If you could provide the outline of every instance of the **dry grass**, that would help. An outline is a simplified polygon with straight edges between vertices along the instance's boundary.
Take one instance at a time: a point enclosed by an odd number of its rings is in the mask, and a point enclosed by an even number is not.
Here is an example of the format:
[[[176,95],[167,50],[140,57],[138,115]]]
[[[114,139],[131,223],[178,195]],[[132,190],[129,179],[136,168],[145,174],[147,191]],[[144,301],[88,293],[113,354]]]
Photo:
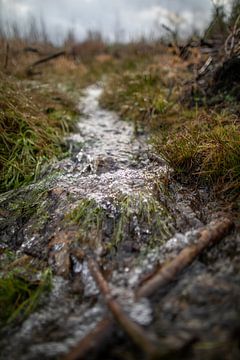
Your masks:
[[[49,91],[45,88],[36,86],[34,88],[18,83],[16,79],[10,78],[0,73],[1,80],[0,87],[0,187],[0,191],[5,191],[17,187],[34,179],[40,168],[43,163],[61,154],[61,149],[62,137],[69,129],[73,124],[73,112],[68,109],[72,106],[66,102],[60,105],[59,101],[50,101]]]
[[[224,184],[224,188],[239,188],[239,119],[216,108],[210,113],[205,109],[188,109],[179,100],[184,88],[184,83],[193,76],[192,72],[201,60],[199,49],[192,49],[190,57],[186,62],[182,60],[163,44],[144,40],[126,45],[122,44],[107,45],[98,34],[92,33],[82,44],[66,43],[68,55],[43,65],[38,68],[41,73],[38,77],[41,81],[53,85],[61,84],[71,96],[77,99],[82,88],[101,79],[106,74],[108,79],[101,101],[102,105],[116,111],[125,119],[134,121],[137,133],[139,126],[152,134],[155,148],[167,161],[177,174],[185,175],[190,179],[196,178],[206,183]],[[49,104],[48,91],[43,91],[41,95],[32,93],[31,103],[22,90],[16,95],[13,90],[9,93],[10,103],[4,97],[5,91],[2,86],[1,95],[5,113],[1,118],[3,152],[1,154],[1,173],[5,172],[1,179],[4,184],[2,189],[9,189],[33,178],[40,164],[58,154],[60,138],[68,126],[67,117],[62,116],[62,106]],[[10,43],[9,70],[14,68],[14,58],[18,58],[18,65],[15,70],[22,76],[27,66],[44,53],[56,51],[53,47],[37,43],[36,45],[40,50],[39,54],[26,54],[21,50],[28,44],[22,40],[17,43],[13,38]],[[4,117],[7,112],[7,117],[17,130],[13,131]],[[235,108],[233,102],[228,102],[227,107]],[[4,64],[4,51],[0,62]],[[36,141],[35,130],[39,135]],[[69,109],[68,104],[63,105]]]
[[[165,143],[161,143],[160,138],[155,138],[154,142],[156,148],[159,152],[175,170],[178,173],[195,176],[200,180],[222,185],[227,189],[239,189],[240,183],[240,128],[235,116],[228,115],[224,113],[220,115],[213,112],[209,114],[203,113],[192,121],[186,123],[180,132],[175,130],[171,134],[167,139]]]
[[[156,150],[182,178],[183,174],[189,181],[199,181],[217,186],[224,190],[239,190],[240,184],[240,132],[238,115],[231,114],[231,109],[227,110],[200,108],[187,109],[186,105],[179,102],[179,95],[183,89],[183,79],[189,78],[190,73],[187,69],[188,63],[179,64],[174,57],[168,54],[168,58],[164,55],[160,66],[156,63],[148,66],[147,70],[141,71],[124,72],[120,75],[113,75],[107,85],[101,101],[102,105],[118,112],[124,119],[128,119],[144,126],[153,135],[153,143]]]

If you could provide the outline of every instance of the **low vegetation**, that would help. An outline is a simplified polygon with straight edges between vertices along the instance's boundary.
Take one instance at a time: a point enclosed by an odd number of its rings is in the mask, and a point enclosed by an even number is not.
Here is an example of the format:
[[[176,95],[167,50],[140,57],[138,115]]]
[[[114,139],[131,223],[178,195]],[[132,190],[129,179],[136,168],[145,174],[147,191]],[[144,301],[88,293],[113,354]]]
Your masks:
[[[17,259],[16,255],[5,248],[0,255],[1,259],[0,274],[0,328],[10,323],[17,323],[21,322],[35,310],[40,303],[43,295],[50,291],[51,287],[51,270],[41,270],[36,266],[31,263],[31,259],[26,256],[21,259]]]
[[[240,186],[240,138],[238,114],[232,110],[237,109],[233,99],[230,107],[228,98],[222,102],[222,106],[212,107],[205,106],[199,107],[196,99],[195,106],[189,107],[186,100],[180,103],[179,97],[184,88],[181,84],[182,79],[187,70],[189,62],[185,62],[185,67],[180,76],[176,78],[171,88],[168,80],[172,71],[171,65],[162,71],[162,67],[149,65],[145,72],[134,71],[112,76],[108,81],[100,104],[116,111],[126,120],[134,121],[137,127],[141,126],[151,134],[154,147],[158,153],[162,156],[182,179],[184,174],[191,182],[196,181],[213,185],[225,190],[238,190]]]
[[[157,201],[151,197],[147,198],[140,194],[133,196],[128,196],[120,195],[119,198],[114,199],[114,205],[110,202],[98,203],[92,199],[82,199],[74,210],[65,217],[67,221],[78,226],[81,242],[89,244],[90,243],[94,246],[104,245],[109,250],[117,247],[126,240],[136,242],[143,241],[146,246],[159,244],[168,238],[171,234],[173,230],[173,220],[167,210]],[[108,239],[108,243],[103,244],[102,239]]]
[[[34,47],[28,47],[28,41],[20,39],[5,39],[0,31],[0,44],[3,49],[0,56],[0,194],[33,182],[37,178],[44,166],[67,155],[63,138],[75,128],[78,112],[76,106],[83,88],[101,80],[104,90],[100,101],[102,106],[117,112],[126,121],[133,121],[136,135],[143,132],[148,134],[154,151],[164,159],[172,170],[169,174],[181,182],[196,186],[200,184],[219,196],[219,192],[232,197],[224,196],[227,200],[239,198],[240,182],[240,167],[239,76],[235,76],[240,68],[239,53],[232,55],[235,38],[229,42],[233,47],[226,58],[213,59],[212,70],[207,69],[205,78],[198,79],[198,70],[206,65],[207,56],[202,56],[200,49],[189,48],[185,58],[176,44],[141,40],[128,44],[106,44],[101,37],[90,37],[78,45],[71,37],[65,44],[64,56],[34,67],[31,74],[26,72],[36,60],[60,50],[46,40],[34,43]],[[94,249],[100,247],[109,252],[129,246],[131,252],[160,245],[174,234],[174,219],[161,202],[147,194],[138,193],[130,195],[120,195],[108,200],[82,199],[71,213],[64,217],[64,226],[74,228],[78,245]],[[31,260],[18,262],[16,249],[12,246],[13,253],[6,249],[8,240],[2,238],[0,248],[0,328],[10,324],[20,323],[40,305],[42,297],[51,289],[51,272],[45,264],[40,268],[32,265]],[[51,221],[53,200],[47,196],[49,189],[38,182],[36,191],[20,192],[2,195],[0,217],[2,229],[21,229],[31,218],[30,232],[44,232],[47,224]],[[211,40],[219,29],[215,28],[217,22],[213,21],[206,34],[206,40]],[[237,19],[232,13],[230,26],[235,26]],[[227,27],[224,22],[221,36],[226,36]],[[234,72],[231,67],[231,55],[235,62]],[[220,68],[217,82],[215,64]],[[172,179],[164,181],[169,184]]]
[[[76,113],[72,104],[67,102],[64,98],[51,93],[50,89],[35,85],[33,88],[26,83],[19,83],[16,79],[10,78],[0,73],[1,82],[0,83],[0,191],[2,192],[30,182],[36,177],[39,172],[41,165],[62,154],[61,144],[63,143],[63,137],[69,130],[73,128]]]
[[[189,177],[190,174],[202,182],[215,185],[223,190],[239,190],[240,184],[240,130],[238,122],[236,122],[236,117],[224,113],[222,114],[210,113],[210,115],[204,113],[197,116],[195,121],[191,122],[179,133],[174,132],[169,139],[167,139],[162,146],[157,137],[154,141],[156,148],[168,162],[173,169],[179,174],[184,174]]]
[[[112,110],[118,111],[124,119],[132,120],[143,125],[153,121],[160,114],[164,114],[170,107],[170,103],[167,102],[162,83],[162,78],[159,71],[149,71],[145,69],[145,71],[127,71],[122,74],[112,76],[106,87],[101,99],[101,104]]]

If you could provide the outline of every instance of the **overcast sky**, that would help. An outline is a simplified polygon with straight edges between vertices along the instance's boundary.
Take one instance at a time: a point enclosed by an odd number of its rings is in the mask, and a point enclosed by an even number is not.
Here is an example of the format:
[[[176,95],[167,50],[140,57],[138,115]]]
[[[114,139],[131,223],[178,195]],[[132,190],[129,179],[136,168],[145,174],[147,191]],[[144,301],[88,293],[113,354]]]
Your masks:
[[[45,23],[52,40],[60,41],[63,36],[69,29],[73,29],[76,35],[79,39],[83,38],[89,29],[100,31],[107,39],[112,40],[117,36],[127,39],[141,35],[146,35],[163,31],[161,24],[164,23],[173,27],[177,22],[182,33],[186,33],[190,29],[196,29],[201,30],[209,20],[212,5],[211,0],[0,0],[1,10],[4,19],[13,20],[22,25],[22,28],[26,27],[27,22],[30,17],[42,18]],[[219,1],[228,2],[228,0],[217,0]]]

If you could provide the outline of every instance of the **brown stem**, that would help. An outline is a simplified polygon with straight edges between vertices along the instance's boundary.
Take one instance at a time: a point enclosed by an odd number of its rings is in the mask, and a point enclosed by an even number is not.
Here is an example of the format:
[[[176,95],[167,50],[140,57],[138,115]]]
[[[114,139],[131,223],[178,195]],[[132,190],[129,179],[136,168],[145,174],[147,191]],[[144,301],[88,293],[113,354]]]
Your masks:
[[[197,244],[187,247],[183,250],[170,262],[164,266],[153,276],[136,291],[136,298],[149,296],[155,292],[160,286],[164,286],[173,281],[176,277],[186,266],[190,265],[199,254],[206,248],[217,243],[225,236],[229,233],[233,226],[233,222],[227,218],[223,218],[205,228],[200,232],[200,236]],[[113,327],[113,321],[106,316],[87,336],[78,343],[71,353],[66,356],[64,360],[75,360],[86,359],[89,351],[99,349],[107,340],[111,335]],[[108,288],[105,281],[92,260],[89,265],[97,283],[101,283],[101,290],[104,295],[109,307],[109,301],[113,302],[113,298],[109,297]],[[116,303],[113,307],[115,313],[115,317],[120,324],[120,321],[128,325],[129,318],[127,318],[127,322],[125,322],[125,318],[120,315],[120,320],[117,306],[117,313],[116,310]],[[150,353],[153,351],[154,356],[156,350],[154,344],[152,349],[152,343],[147,342],[143,346]],[[137,343],[141,340],[142,342],[142,333],[140,330],[140,338],[138,335],[138,330],[135,334],[135,328],[133,329],[135,342]],[[132,324],[129,325],[127,333],[132,330]],[[144,331],[144,337],[146,334]]]
[[[27,68],[27,74],[32,74],[32,69],[37,66],[44,63],[56,58],[57,58],[66,54],[66,51],[59,51],[59,52],[49,55],[48,56],[36,61]]]
[[[103,348],[108,341],[112,334],[114,324],[112,320],[105,316],[95,327],[95,328],[82,339],[79,342],[67,355],[63,360],[74,360],[87,359],[89,354],[93,350]]]
[[[158,288],[166,285],[173,281],[176,277],[185,267],[189,266],[202,251],[209,246],[215,244],[219,241],[232,229],[233,223],[230,219],[225,218],[211,224],[210,224],[208,228],[204,228],[201,232],[197,243],[193,245],[189,246],[184,249],[171,261],[164,266],[160,268],[156,275],[139,288],[136,293],[137,298],[142,297],[147,297],[153,294]]]
[[[150,358],[155,358],[159,352],[158,347],[154,344],[153,339],[142,327],[130,319],[130,318],[123,310],[117,301],[113,297],[109,288],[108,284],[100,271],[98,266],[96,262],[91,258],[88,262],[89,268],[102,294],[107,305],[113,316],[117,322],[121,327],[129,336],[136,345]]]

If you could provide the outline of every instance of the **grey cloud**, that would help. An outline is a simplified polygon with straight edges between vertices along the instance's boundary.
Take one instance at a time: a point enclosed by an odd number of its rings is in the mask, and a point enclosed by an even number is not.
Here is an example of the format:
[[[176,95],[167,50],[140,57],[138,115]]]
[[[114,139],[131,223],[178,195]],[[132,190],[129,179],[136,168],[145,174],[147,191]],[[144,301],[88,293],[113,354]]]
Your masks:
[[[210,14],[211,4],[211,0],[115,0],[17,0],[0,0],[4,14],[4,18],[14,19],[24,27],[30,16],[43,18],[47,28],[54,40],[62,35],[70,28],[74,29],[76,35],[80,38],[84,36],[87,30],[92,29],[101,31],[105,37],[112,39],[117,31],[119,34],[121,31],[131,36],[150,33],[157,28],[155,24],[163,22],[168,22],[169,15],[174,12],[182,16],[183,20],[181,27],[183,31],[192,26],[201,29],[208,20]]]

